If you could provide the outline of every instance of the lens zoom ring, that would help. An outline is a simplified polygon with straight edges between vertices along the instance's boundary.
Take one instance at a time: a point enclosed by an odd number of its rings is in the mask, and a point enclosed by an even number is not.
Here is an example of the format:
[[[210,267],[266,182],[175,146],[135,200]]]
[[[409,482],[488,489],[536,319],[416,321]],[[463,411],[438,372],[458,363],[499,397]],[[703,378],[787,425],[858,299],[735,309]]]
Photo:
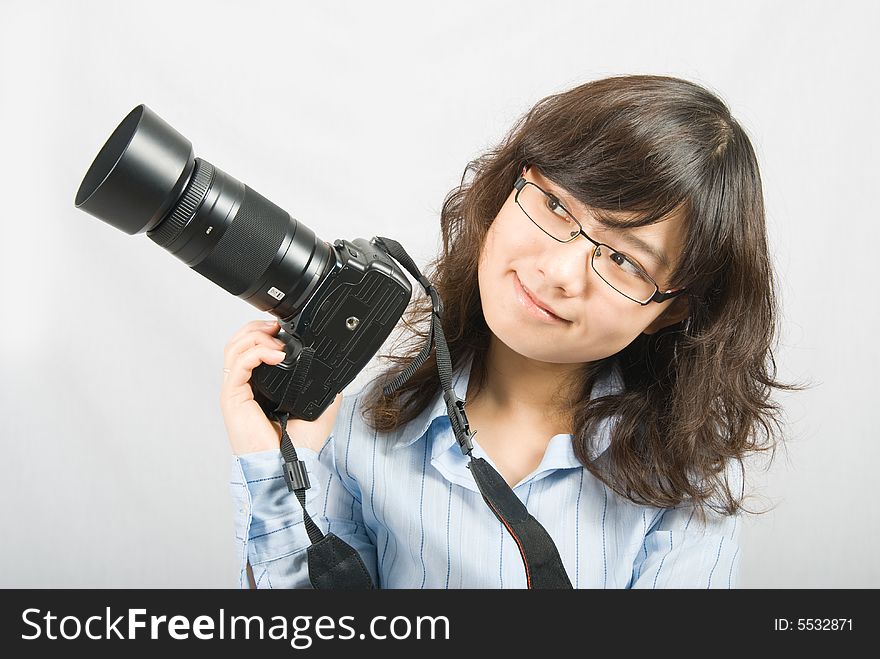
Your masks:
[[[246,185],[245,194],[240,207],[233,221],[225,231],[218,243],[206,258],[192,268],[234,295],[239,295],[252,286],[255,281],[264,274],[277,254],[291,220],[286,212]]]
[[[171,244],[185,228],[204,198],[209,187],[214,174],[214,167],[208,162],[196,157],[194,171],[185,191],[169,217],[157,227],[154,231],[148,232],[148,237],[164,248]]]

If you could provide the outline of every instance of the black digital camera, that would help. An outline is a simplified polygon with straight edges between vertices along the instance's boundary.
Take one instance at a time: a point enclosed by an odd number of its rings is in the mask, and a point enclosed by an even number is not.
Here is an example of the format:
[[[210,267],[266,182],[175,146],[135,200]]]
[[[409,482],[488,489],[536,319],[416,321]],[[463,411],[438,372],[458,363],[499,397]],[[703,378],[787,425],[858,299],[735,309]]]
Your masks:
[[[410,301],[413,286],[389,254],[381,238],[323,241],[302,223],[246,185],[201,158],[195,158],[191,143],[144,104],[135,107],[121,122],[95,157],[76,194],[74,206],[129,234],[143,233],[193,269],[229,292],[278,318],[282,326],[278,336],[286,345],[286,359],[276,366],[261,364],[252,372],[251,384],[257,401],[266,413],[279,412],[310,421],[316,419],[369,362],[393,330]]]

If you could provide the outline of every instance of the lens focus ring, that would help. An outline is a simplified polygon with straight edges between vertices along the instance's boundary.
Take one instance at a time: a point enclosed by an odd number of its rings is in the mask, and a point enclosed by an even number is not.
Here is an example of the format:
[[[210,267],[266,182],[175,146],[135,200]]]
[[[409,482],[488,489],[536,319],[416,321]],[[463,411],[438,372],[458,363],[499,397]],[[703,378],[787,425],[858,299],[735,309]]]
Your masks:
[[[179,202],[174,208],[169,217],[154,230],[147,233],[148,237],[162,247],[167,248],[182,232],[204,198],[214,176],[214,167],[208,162],[196,157],[194,171],[188,184]]]

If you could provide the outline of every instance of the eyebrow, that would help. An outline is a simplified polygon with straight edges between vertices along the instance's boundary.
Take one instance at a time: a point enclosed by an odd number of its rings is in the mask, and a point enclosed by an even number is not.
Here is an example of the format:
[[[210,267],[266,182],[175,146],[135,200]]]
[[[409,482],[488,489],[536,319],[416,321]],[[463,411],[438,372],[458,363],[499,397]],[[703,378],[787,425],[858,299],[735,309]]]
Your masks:
[[[671,265],[667,256],[662,252],[640,238],[630,233],[621,233],[620,235],[623,240],[640,249],[650,255],[653,259],[667,270],[671,269]],[[603,225],[613,228],[613,227],[603,222]]]
[[[650,256],[667,271],[671,269],[671,264],[666,254],[632,233],[619,233],[620,237],[624,241],[646,253]],[[548,190],[564,202],[565,209],[574,217],[576,217],[571,210],[573,199],[569,194],[559,188],[545,177],[543,177],[546,182],[546,186]],[[605,228],[621,230],[620,228],[600,218],[596,218]]]

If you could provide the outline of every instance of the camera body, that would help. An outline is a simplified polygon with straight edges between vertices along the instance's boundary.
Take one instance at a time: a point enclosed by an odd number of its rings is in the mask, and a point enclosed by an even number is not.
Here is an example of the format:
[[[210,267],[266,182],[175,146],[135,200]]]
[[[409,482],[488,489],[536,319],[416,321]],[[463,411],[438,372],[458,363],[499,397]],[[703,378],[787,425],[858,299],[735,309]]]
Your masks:
[[[257,401],[266,413],[277,410],[289,413],[291,417],[311,421],[319,417],[334,400],[337,394],[347,386],[366,365],[388,337],[402,315],[411,298],[412,285],[387,253],[373,241],[358,238],[351,241],[337,239],[332,247],[335,260],[301,311],[295,316],[282,322],[278,338],[286,344],[287,358],[277,365],[260,364],[252,373],[251,384]],[[291,387],[294,371],[305,348],[315,351],[303,386]]]

